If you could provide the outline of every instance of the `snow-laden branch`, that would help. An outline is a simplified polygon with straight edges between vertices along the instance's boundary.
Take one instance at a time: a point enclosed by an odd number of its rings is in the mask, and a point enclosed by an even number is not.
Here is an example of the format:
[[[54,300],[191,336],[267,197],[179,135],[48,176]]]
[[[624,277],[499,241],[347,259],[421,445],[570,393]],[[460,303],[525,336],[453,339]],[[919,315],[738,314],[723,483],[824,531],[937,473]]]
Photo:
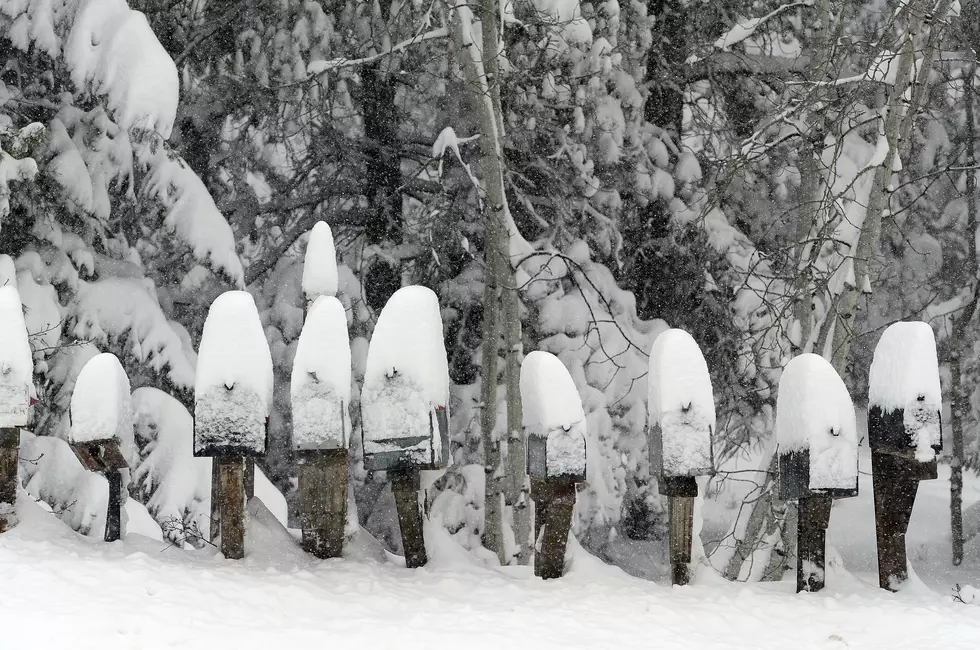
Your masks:
[[[389,50],[365,57],[353,59],[344,57],[327,60],[315,60],[310,62],[307,67],[307,72],[310,77],[315,77],[334,70],[350,67],[369,64],[388,56],[402,52],[415,45],[431,40],[449,37],[447,28],[439,28],[418,34],[395,45]]]
[[[762,17],[747,19],[737,23],[727,32],[721,36],[714,42],[713,47],[722,51],[727,51],[733,46],[753,36],[759,27],[781,14],[796,7],[809,7],[813,5],[813,0],[803,0],[801,1],[784,4]]]

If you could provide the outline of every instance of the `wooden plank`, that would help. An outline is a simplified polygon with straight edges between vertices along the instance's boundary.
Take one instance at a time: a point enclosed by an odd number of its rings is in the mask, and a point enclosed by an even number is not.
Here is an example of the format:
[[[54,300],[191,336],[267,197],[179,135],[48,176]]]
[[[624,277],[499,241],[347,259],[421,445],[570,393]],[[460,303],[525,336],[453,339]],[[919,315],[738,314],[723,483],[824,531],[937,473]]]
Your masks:
[[[672,583],[676,585],[687,585],[690,581],[690,566],[692,555],[694,498],[683,496],[668,497],[669,541],[669,550],[672,578]]]
[[[427,556],[423,536],[421,511],[419,505],[420,476],[418,468],[408,468],[397,471],[389,471],[395,501],[405,556],[406,565],[409,569],[424,566],[427,562]]]
[[[219,496],[221,492],[220,481],[219,463],[217,458],[212,458],[211,491],[210,518],[209,541],[215,544],[220,536],[220,501]]]
[[[538,488],[536,504],[536,523],[540,522],[543,528],[540,538],[540,544],[535,550],[535,575],[545,579],[559,578],[563,575],[565,554],[570,526],[575,503],[575,480],[567,477],[558,477],[547,480],[545,489]]]
[[[343,552],[344,533],[347,515],[348,493],[348,455],[346,449],[301,452],[299,469],[299,493],[303,549],[319,558],[341,557]]]
[[[797,539],[798,552],[797,567],[797,592],[815,592],[824,588],[826,567],[826,532],[829,522],[833,499],[826,496],[801,497],[798,502],[799,509]]]
[[[872,474],[873,482],[879,581],[879,587],[896,592],[908,578],[906,536],[921,473],[914,460],[889,453],[872,451]]]
[[[10,428],[0,428],[0,509],[0,534],[13,527],[15,522],[14,511],[16,501],[18,478],[19,445],[20,437],[19,428],[12,427]],[[5,516],[8,511],[12,516]]]
[[[246,500],[253,498],[255,494],[255,475],[256,469],[254,457],[245,457],[244,474],[244,487]]]
[[[245,501],[244,478],[244,458],[240,456],[220,457],[215,459],[219,468],[219,484],[221,553],[228,559],[242,559],[244,555],[244,509]]]
[[[108,483],[108,501],[105,532],[104,538],[106,542],[111,542],[120,540],[122,536],[122,505],[123,501],[122,488],[122,471],[112,471],[104,473]]]

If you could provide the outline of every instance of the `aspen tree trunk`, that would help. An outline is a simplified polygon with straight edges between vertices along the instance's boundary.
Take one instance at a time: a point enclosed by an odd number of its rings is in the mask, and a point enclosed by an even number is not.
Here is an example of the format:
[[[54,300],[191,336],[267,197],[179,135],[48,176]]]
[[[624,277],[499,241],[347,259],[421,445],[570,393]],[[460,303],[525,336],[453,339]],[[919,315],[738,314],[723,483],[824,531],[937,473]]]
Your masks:
[[[518,564],[527,564],[530,560],[531,511],[529,503],[529,496],[526,492],[526,441],[523,428],[523,411],[520,390],[520,370],[523,357],[523,351],[518,289],[512,268],[508,263],[509,277],[503,293],[504,311],[504,331],[507,401],[507,470],[505,500],[507,506],[511,509],[517,559]]]

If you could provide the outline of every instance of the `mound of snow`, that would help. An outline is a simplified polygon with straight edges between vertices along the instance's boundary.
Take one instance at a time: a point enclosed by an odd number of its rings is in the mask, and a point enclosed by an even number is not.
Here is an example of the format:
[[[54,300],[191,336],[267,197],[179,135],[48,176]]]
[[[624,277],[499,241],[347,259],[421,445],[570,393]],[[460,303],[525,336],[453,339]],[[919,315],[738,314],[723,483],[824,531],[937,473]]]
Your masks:
[[[27,426],[29,418],[33,368],[33,360],[20,297],[15,285],[0,286],[0,427]]]
[[[110,353],[102,353],[91,358],[83,367],[77,378],[71,398],[69,439],[70,443],[83,443],[111,439],[117,440],[124,457],[132,464],[136,457],[131,400],[130,380],[117,357]]]
[[[670,329],[663,332],[656,338],[650,354],[648,380],[648,404],[649,422],[655,439],[651,441],[651,456],[654,460],[652,471],[662,470],[664,476],[697,476],[713,472],[712,433],[716,424],[716,418],[712,387],[708,367],[699,347],[688,332],[678,329]],[[659,426],[659,441],[655,433]]]
[[[449,450],[443,448],[441,437],[435,430],[438,411],[444,411],[448,420],[449,384],[448,363],[444,343],[442,321],[437,297],[429,288],[409,285],[395,292],[382,310],[370,342],[361,397],[365,455],[393,452],[405,454],[414,463],[425,465],[439,462]]]
[[[530,475],[542,478],[565,475],[584,476],[586,460],[586,419],[580,396],[572,378],[567,369],[555,355],[541,351],[533,351],[526,356],[521,367],[520,386],[523,408],[523,422],[528,435],[528,462]],[[540,449],[540,442],[545,441],[544,449]],[[542,469],[547,471],[542,477]]]
[[[340,301],[332,296],[321,295],[315,301],[309,311],[296,348],[291,379],[291,396],[293,431],[293,445],[295,449],[317,449],[348,448],[350,425],[348,410],[351,393],[351,354],[345,309]]]
[[[819,355],[808,353],[793,358],[784,369],[778,387],[776,422],[777,441],[780,455],[792,452],[809,452],[809,480],[811,489],[853,488],[856,482],[858,462],[857,447],[858,441],[856,419],[853,405],[845,384],[831,364]]]
[[[272,408],[273,390],[273,363],[268,343],[252,296],[245,291],[228,291],[219,296],[212,305],[205,322],[198,357],[195,388],[195,455],[209,455],[218,451],[226,453],[263,454],[265,449],[266,422]]]
[[[308,303],[312,303],[318,296],[335,296],[338,290],[339,279],[333,235],[329,225],[321,221],[316,224],[310,233],[304,260],[302,283],[302,289]]]

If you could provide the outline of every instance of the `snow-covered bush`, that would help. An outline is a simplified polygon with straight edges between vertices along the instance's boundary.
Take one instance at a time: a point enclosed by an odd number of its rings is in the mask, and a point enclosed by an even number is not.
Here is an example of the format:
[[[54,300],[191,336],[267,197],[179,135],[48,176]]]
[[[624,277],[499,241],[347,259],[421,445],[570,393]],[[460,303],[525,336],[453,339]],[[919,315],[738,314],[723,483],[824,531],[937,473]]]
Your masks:
[[[195,391],[195,455],[261,455],[265,452],[267,423],[272,406],[273,388],[273,366],[270,350],[252,296],[244,291],[228,291],[216,298],[209,311],[204,327],[198,357]]]
[[[351,389],[351,354],[346,315],[343,305],[331,295],[320,294],[310,307],[295,353],[291,382],[291,397],[294,450],[328,449],[345,449],[349,446],[351,426],[349,412]],[[307,250],[307,265],[311,255]]]
[[[566,368],[555,355],[541,351],[533,351],[526,356],[521,367],[520,386],[523,405],[523,421],[527,438],[527,461],[528,473],[532,478],[543,479],[563,476],[584,479],[586,474],[586,419],[581,399],[573,381]]]
[[[854,408],[845,384],[831,364],[818,354],[804,353],[791,360],[782,373],[777,399],[776,428],[779,458],[779,497],[788,500],[818,494],[854,496],[857,492],[858,470],[858,439]]]
[[[411,285],[398,290],[389,300],[378,319],[369,347],[361,396],[363,445],[366,465],[375,469],[386,469],[405,464],[424,468],[445,466],[448,458],[448,441],[439,420],[449,416],[449,377],[438,298],[429,288]]]
[[[933,330],[927,323],[915,321],[894,323],[885,330],[875,350],[869,377],[869,442],[872,449],[896,452],[914,451],[916,461],[931,462],[942,448],[941,421],[942,398],[936,345]]]
[[[26,426],[29,420],[33,385],[33,361],[19,293],[14,286],[0,286],[0,427]]]
[[[650,368],[648,378],[648,407],[649,415],[651,472],[662,477],[691,477],[712,474],[714,470],[713,463],[712,436],[715,426],[715,408],[712,387],[707,365],[699,347],[688,332],[678,329],[670,329],[657,336],[650,354]]]

